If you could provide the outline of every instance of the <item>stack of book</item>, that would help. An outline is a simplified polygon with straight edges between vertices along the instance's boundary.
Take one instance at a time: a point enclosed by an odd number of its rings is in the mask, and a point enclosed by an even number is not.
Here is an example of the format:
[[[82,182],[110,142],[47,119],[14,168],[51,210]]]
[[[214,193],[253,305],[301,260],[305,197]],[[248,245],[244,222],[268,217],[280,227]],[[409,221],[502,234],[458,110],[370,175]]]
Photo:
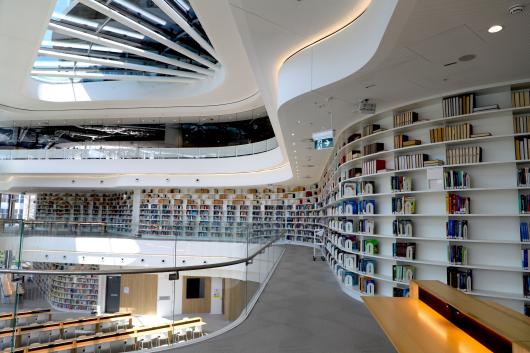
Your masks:
[[[446,210],[448,214],[470,214],[470,198],[461,196],[456,194],[452,194],[446,193]]]
[[[526,160],[530,159],[530,145],[528,136],[523,138],[516,138],[514,139],[515,145],[515,154],[516,160]]]
[[[362,174],[365,175],[375,174],[380,171],[385,169],[385,160],[371,160],[373,161],[369,161],[363,162],[362,167]]]
[[[520,203],[519,207],[520,213],[521,213],[525,214],[530,213],[530,194],[528,195],[520,195]]]
[[[457,289],[464,291],[472,291],[473,286],[472,285],[472,270],[468,269],[461,269],[453,267],[447,267],[447,284]]]
[[[451,170],[444,172],[444,188],[449,190],[452,189],[465,189],[470,188],[470,175],[466,172],[462,170]]]
[[[530,297],[530,275],[526,274],[524,275],[523,276],[523,293],[526,298]],[[525,315],[530,316],[529,314],[527,314]]]
[[[468,139],[472,137],[472,125],[468,123],[464,123],[460,124],[457,124],[444,127],[430,129],[429,132],[430,138],[430,142],[433,143],[447,141],[464,139]]]
[[[441,166],[445,163],[444,162],[443,160],[426,160],[428,161],[424,161],[424,167],[432,167]]]
[[[467,265],[468,257],[468,251],[466,247],[459,245],[448,245],[448,259],[449,263],[454,264],[463,265]]]
[[[375,239],[367,239],[363,240],[363,252],[369,255],[374,255],[378,254],[378,248],[379,250],[378,244],[379,246],[379,241]]]
[[[375,226],[375,222],[372,220],[363,219],[358,221],[358,229],[357,229],[359,233],[368,234],[374,234]]]
[[[361,154],[359,150],[350,150],[352,151],[348,151],[341,159],[341,163],[339,164],[342,164],[357,158],[361,157]]]
[[[394,214],[414,214],[416,211],[416,204],[415,199],[414,197],[410,197],[404,196],[406,197],[393,197],[392,200],[392,204],[391,206],[393,215]]]
[[[528,270],[529,266],[529,253],[530,249],[523,249],[521,250],[522,256],[522,267],[524,270]]]
[[[392,247],[394,257],[400,257],[409,259],[414,260],[415,258],[416,247],[416,243],[402,242],[395,242],[397,243],[393,243],[393,249]]]
[[[412,237],[413,235],[413,224],[411,220],[393,220],[393,235],[399,237]]]
[[[374,279],[367,277],[361,276],[359,280],[359,291],[366,295],[374,295],[375,293],[375,285],[376,283]]]
[[[468,237],[468,221],[466,220],[448,220],[448,222],[446,222],[446,237],[449,239],[467,239]]]
[[[352,168],[348,170],[347,169],[346,176],[344,179],[349,178],[357,177],[362,175],[362,168]]]
[[[391,176],[390,183],[391,181],[391,188],[392,192],[401,192],[412,191],[412,177],[408,176]]]
[[[528,223],[524,222],[521,222],[520,225],[520,238],[521,242],[530,242],[529,232],[529,228]]]
[[[370,215],[375,214],[375,207],[376,203],[375,200],[360,200],[358,203],[358,208],[360,212],[358,213],[363,214],[365,214]]]
[[[362,130],[362,136],[365,137],[378,132],[384,131],[386,129],[382,128],[379,124],[370,124],[368,125],[363,127]]]
[[[442,100],[443,112],[443,116],[448,117],[469,114],[473,112],[474,104],[474,93],[459,95],[445,98]]]
[[[393,119],[394,125],[394,127],[399,127],[409,125],[414,123],[418,121],[418,112],[409,111],[408,112],[404,112],[398,113],[395,114]]]
[[[529,129],[530,123],[530,115],[518,115],[513,117],[513,121],[514,133],[526,133],[530,132],[530,127]]]
[[[366,274],[368,274],[375,275],[376,261],[370,259],[366,259],[364,258],[359,260],[358,269],[360,271]]]
[[[411,146],[420,145],[421,145],[421,140],[417,140],[415,139],[409,140],[408,136],[406,135],[400,134],[395,136],[394,137],[394,148],[397,149]]]
[[[525,88],[527,89],[516,90],[512,91],[512,107],[523,107],[530,106],[530,88]]]
[[[476,146],[472,146],[468,147],[461,147],[449,149],[447,151],[447,163],[451,165],[452,164],[459,164],[478,163],[482,162],[482,147]]]
[[[365,156],[379,152],[383,151],[384,149],[384,143],[373,143],[363,147],[363,153]]]
[[[411,280],[413,280],[416,276],[416,269],[414,266],[408,265],[393,265],[393,279],[394,281],[407,283]]]
[[[360,138],[361,138],[361,134],[357,133],[352,133],[354,134],[349,135],[347,139],[347,143],[350,143]]]
[[[424,162],[428,160],[428,155],[424,154],[413,154],[411,155],[396,156],[394,159],[395,169],[398,170],[404,170],[411,169],[420,168],[424,167]]]

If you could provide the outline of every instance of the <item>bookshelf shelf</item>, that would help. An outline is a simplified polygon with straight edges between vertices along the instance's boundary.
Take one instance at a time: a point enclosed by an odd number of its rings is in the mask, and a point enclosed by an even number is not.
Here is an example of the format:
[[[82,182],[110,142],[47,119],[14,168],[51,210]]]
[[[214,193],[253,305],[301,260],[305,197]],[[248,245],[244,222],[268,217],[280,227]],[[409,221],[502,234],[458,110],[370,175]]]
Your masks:
[[[514,149],[523,148],[522,139],[530,135],[530,106],[512,107],[512,91],[521,86],[504,85],[465,91],[462,95],[433,98],[367,116],[350,124],[336,137],[335,147],[322,173],[320,202],[315,207],[317,218],[325,232],[326,242],[333,245],[326,250],[332,269],[342,263],[332,251],[353,255],[359,266],[375,266],[378,279],[376,286],[378,295],[406,295],[406,291],[395,289],[405,284],[393,280],[397,270],[413,271],[417,279],[436,279],[459,286],[458,280],[463,279],[467,294],[493,298],[521,312],[530,304],[530,299],[523,296],[522,277],[530,272],[521,265],[521,252],[530,246],[520,224],[530,222],[530,206],[523,202],[530,202],[528,183],[521,180],[517,170],[530,166],[530,160]],[[467,188],[447,188],[447,174],[452,178],[466,175]],[[402,189],[391,183],[407,177],[411,186]],[[395,250],[405,248],[414,254],[397,258]],[[466,260],[455,260],[453,251],[465,251]],[[500,109],[472,112],[474,108],[492,106]],[[365,251],[366,244],[380,248],[374,253]],[[414,210],[402,215],[406,201]],[[448,236],[450,231],[466,231],[464,235]],[[359,276],[367,275],[348,266],[348,270]],[[407,227],[407,236],[401,236],[402,227]],[[364,213],[367,203],[374,212]],[[338,281],[344,282],[347,277],[343,272]],[[530,168],[522,178],[530,178]],[[366,183],[372,192],[364,193]],[[462,111],[470,114],[447,115]],[[351,243],[345,248],[338,243]],[[410,123],[401,127],[393,124]]]

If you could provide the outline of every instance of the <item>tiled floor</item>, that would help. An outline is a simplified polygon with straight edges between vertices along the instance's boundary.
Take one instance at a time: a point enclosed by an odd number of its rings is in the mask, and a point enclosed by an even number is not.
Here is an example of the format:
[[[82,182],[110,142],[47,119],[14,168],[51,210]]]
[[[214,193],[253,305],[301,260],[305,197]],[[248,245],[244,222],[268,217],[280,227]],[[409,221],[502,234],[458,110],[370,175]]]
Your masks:
[[[320,261],[312,262],[312,248],[288,246],[278,267],[250,315],[242,324],[225,334],[195,345],[174,349],[181,353],[273,353],[277,352],[308,353],[380,353],[395,352],[391,344],[363,304],[352,299],[341,291],[327,264]]]

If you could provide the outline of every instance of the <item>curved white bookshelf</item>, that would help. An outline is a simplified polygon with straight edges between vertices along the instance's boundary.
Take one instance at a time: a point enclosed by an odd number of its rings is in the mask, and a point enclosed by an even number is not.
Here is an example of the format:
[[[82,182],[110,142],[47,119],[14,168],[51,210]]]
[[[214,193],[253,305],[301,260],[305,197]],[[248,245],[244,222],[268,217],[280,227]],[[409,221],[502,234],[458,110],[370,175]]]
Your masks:
[[[523,138],[530,138],[530,126],[516,131],[513,116],[530,116],[530,106],[512,107],[512,91],[520,86],[501,85],[477,90],[464,90],[462,94],[474,93],[475,108],[498,104],[499,109],[443,117],[442,97],[429,99],[364,117],[344,128],[335,139],[335,147],[322,174],[320,202],[314,210],[329,243],[335,235],[356,242],[361,250],[367,240],[380,247],[378,255],[359,250],[349,250],[333,242],[336,249],[376,263],[377,273],[371,277],[377,279],[376,294],[391,296],[397,283],[392,280],[393,264],[414,265],[418,279],[437,279],[446,283],[448,267],[454,271],[464,271],[473,277],[472,288],[467,290],[467,294],[493,298],[521,312],[530,299],[523,294],[523,276],[528,276],[530,271],[522,265],[522,250],[530,248],[530,242],[519,235],[520,223],[530,223],[530,212],[525,206],[521,209],[521,195],[530,195],[530,186],[518,184],[517,175],[519,167],[530,167],[530,160],[516,154],[513,142]],[[470,176],[471,184],[461,188],[450,188],[444,185],[444,172],[457,171]],[[394,126],[394,112],[417,111],[418,122],[403,126]],[[415,159],[414,154],[427,154],[421,160],[444,161],[414,168],[394,170],[399,156],[400,167],[411,165],[406,158]],[[403,202],[405,196],[414,202],[415,212],[410,214],[394,213],[393,202]],[[415,259],[395,256],[396,243],[411,244],[415,250]],[[412,184],[411,190],[394,190],[390,177],[409,177]],[[446,236],[448,224],[466,227],[467,235],[463,237]],[[467,264],[463,265],[449,261],[455,248],[465,253]],[[472,153],[471,147],[481,147],[481,160],[470,164],[471,156],[464,158],[465,153]],[[395,227],[405,223],[412,231],[412,236],[395,236]],[[371,182],[375,192],[362,194],[358,188],[365,182]],[[374,203],[375,214],[363,213],[362,202]],[[367,170],[376,171],[375,166],[365,164],[376,159],[379,172],[367,174]],[[470,207],[467,213],[452,213],[455,208]],[[353,191],[347,192],[342,187],[346,182]],[[354,207],[354,214],[344,212],[347,207]],[[362,272],[346,269],[360,276],[367,276]],[[327,254],[340,263],[328,249]],[[370,232],[364,232],[364,227],[370,227]],[[378,124],[364,129],[368,124]],[[408,139],[411,143],[402,145]]]

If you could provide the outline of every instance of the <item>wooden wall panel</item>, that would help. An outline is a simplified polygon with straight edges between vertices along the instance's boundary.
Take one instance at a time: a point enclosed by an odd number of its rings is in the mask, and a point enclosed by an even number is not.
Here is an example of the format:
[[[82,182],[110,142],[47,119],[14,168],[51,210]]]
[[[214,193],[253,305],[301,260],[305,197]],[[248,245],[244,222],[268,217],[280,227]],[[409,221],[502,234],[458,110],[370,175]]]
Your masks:
[[[158,276],[155,274],[133,274],[129,275],[121,275],[120,298],[120,312],[129,312],[134,314],[147,315],[156,315],[157,311],[157,296]]]
[[[199,313],[210,313],[211,309],[211,277],[202,277],[184,276],[182,286],[182,314]],[[204,285],[204,298],[186,299],[187,282],[187,278],[203,278],[205,282]]]
[[[238,318],[246,304],[246,283],[247,282],[233,279],[225,278],[223,280],[223,312],[225,320],[233,321]]]

